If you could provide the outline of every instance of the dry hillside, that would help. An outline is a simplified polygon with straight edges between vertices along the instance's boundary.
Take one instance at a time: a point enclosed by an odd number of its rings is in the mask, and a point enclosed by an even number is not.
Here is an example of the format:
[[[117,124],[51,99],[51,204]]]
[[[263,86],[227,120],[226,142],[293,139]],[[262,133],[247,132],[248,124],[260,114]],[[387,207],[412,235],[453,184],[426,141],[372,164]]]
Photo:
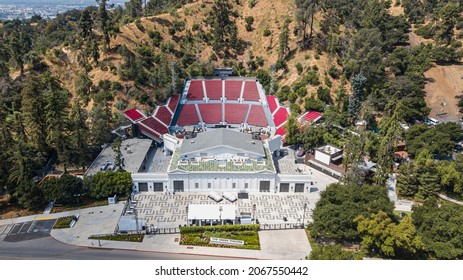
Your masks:
[[[258,0],[252,9],[245,0],[241,5],[233,5],[240,15],[237,21],[239,37],[250,42],[249,49],[253,56],[262,56],[265,60],[263,69],[269,70],[271,65],[277,61],[279,37],[285,19],[289,16],[294,18],[295,9],[293,0],[274,0],[270,2]],[[196,22],[205,28],[203,20],[207,17],[212,5],[212,1],[198,1],[180,8],[173,14],[166,14],[140,19],[145,31],[140,31],[133,22],[121,27],[119,32],[111,42],[112,47],[118,44],[124,45],[134,52],[137,46],[151,42],[147,31],[152,30],[160,31],[164,42],[171,41],[179,48],[177,43],[180,37],[185,35],[185,31],[176,33],[174,37],[169,34],[169,28],[174,20],[186,22],[186,29],[190,30]],[[298,40],[294,34],[295,20],[289,24],[289,33],[290,37],[289,44],[290,52],[287,59],[288,71],[276,73],[276,77],[280,80],[280,85],[290,85],[299,78],[295,65],[297,63],[301,63],[303,67],[317,65],[320,75],[320,82],[324,83],[324,73],[335,61],[330,59],[323,53],[317,60],[314,51],[306,51],[302,52],[298,50]],[[75,81],[79,72],[83,70],[77,63],[77,53],[64,48],[60,48],[67,56],[66,64],[53,59],[51,53],[45,61],[52,66],[52,70],[59,76],[67,88],[73,92]],[[88,74],[95,84],[101,80],[120,81],[126,89],[132,87],[133,82],[122,82],[117,74],[111,67],[96,67]],[[121,56],[113,52],[102,56],[100,59],[105,65],[118,67],[122,62]],[[209,61],[209,56],[213,52],[211,47],[203,42],[200,48],[201,60],[205,62]],[[253,32],[245,31],[245,18],[252,15],[254,17]],[[115,100],[123,99],[129,104],[135,105],[136,101],[127,96],[120,94]],[[249,59],[249,53],[247,49],[237,60],[245,62]],[[316,87],[307,86],[308,95],[316,92]],[[271,30],[271,35],[266,37],[263,34],[265,29]],[[153,92],[153,88],[147,87],[142,89],[148,93]],[[333,84],[332,89],[336,88],[339,82],[331,79]],[[153,49],[155,53],[161,51],[157,48]],[[222,61],[215,62],[221,67]],[[313,25],[317,28],[318,21]]]

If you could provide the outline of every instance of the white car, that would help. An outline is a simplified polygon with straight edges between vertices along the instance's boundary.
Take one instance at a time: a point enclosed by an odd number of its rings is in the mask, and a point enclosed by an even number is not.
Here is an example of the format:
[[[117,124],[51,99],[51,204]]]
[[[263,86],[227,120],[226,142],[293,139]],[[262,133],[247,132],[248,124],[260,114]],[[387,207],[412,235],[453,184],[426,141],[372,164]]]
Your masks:
[[[234,195],[230,193],[226,192],[225,191],[222,195],[224,198],[231,202],[235,202],[237,199],[238,198]]]
[[[213,191],[209,193],[208,197],[212,199],[217,202],[219,202],[223,200],[222,196],[221,196],[217,193]]]

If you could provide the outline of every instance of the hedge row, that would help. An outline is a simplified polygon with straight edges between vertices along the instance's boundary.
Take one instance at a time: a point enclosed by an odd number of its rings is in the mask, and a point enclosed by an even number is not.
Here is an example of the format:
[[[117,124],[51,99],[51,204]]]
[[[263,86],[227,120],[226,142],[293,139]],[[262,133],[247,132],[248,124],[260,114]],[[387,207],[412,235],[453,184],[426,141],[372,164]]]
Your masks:
[[[143,234],[125,234],[123,235],[104,235],[100,236],[96,235],[90,236],[89,239],[96,239],[105,240],[118,241],[137,242],[142,242],[145,235]]]
[[[243,231],[252,231],[256,232],[259,230],[260,226],[261,225],[255,224],[251,225],[230,225],[208,226],[185,226],[180,228],[180,232],[181,234],[192,233],[199,233],[207,231],[215,232],[219,231],[222,232]]]

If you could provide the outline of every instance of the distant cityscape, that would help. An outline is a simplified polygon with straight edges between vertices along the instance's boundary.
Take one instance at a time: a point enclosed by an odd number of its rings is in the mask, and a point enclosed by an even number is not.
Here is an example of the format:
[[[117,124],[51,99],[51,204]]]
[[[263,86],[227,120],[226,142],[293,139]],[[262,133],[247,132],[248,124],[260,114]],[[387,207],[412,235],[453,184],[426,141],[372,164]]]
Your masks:
[[[0,3],[0,20],[27,19],[35,15],[38,15],[45,19],[50,18],[54,18],[58,14],[74,9],[83,9],[88,6],[97,5],[96,0],[23,0],[2,0]],[[122,5],[128,0],[114,0],[112,1],[108,1],[109,4]]]

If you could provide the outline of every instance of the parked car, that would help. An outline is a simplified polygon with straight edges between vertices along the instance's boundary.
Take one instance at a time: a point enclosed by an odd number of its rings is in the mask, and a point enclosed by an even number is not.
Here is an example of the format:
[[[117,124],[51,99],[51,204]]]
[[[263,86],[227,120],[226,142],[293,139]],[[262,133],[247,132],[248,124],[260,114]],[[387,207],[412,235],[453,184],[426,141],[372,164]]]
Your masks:
[[[231,202],[235,202],[237,199],[238,198],[234,195],[230,193],[226,192],[225,191],[222,195],[223,197]]]
[[[108,159],[105,163],[100,166],[100,170],[103,171],[107,170],[107,169],[111,164],[112,166],[112,162],[109,160]]]
[[[301,150],[298,150],[296,155],[298,156],[296,157],[303,157],[305,155],[306,151],[302,149],[300,149]]]
[[[454,151],[457,152],[462,152],[463,150],[463,146],[458,144],[456,145],[455,146]]]
[[[208,197],[212,199],[216,202],[219,202],[223,200],[222,196],[221,196],[216,192],[213,191],[209,193]]]

